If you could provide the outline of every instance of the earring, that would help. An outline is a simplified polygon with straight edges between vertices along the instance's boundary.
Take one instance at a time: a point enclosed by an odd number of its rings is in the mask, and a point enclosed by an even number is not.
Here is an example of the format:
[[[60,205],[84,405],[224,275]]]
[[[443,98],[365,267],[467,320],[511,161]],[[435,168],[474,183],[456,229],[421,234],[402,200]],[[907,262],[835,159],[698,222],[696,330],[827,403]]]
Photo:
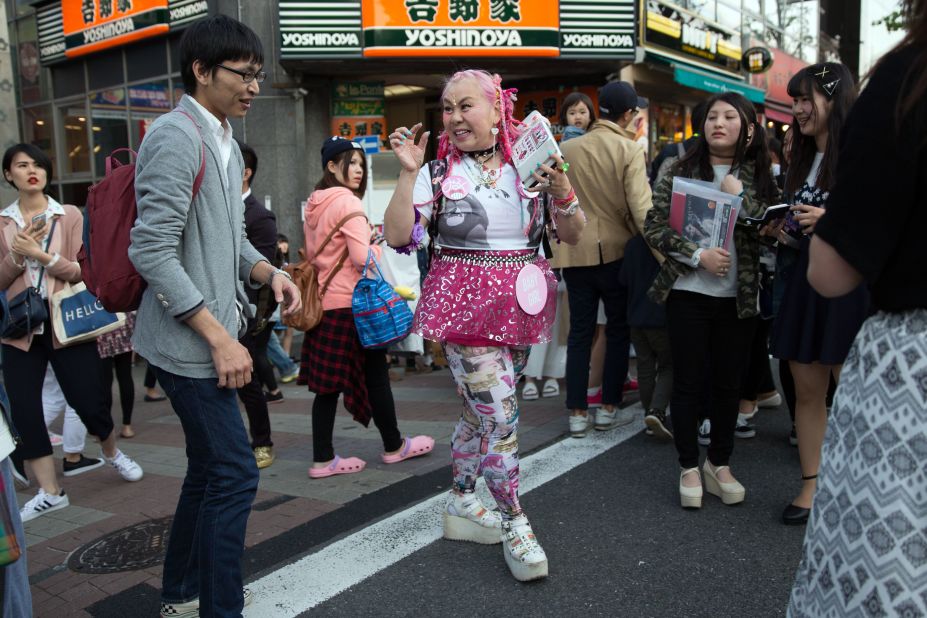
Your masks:
[[[493,153],[495,153],[496,146],[497,140],[497,136],[500,130],[496,127],[492,127],[490,131],[493,137]]]

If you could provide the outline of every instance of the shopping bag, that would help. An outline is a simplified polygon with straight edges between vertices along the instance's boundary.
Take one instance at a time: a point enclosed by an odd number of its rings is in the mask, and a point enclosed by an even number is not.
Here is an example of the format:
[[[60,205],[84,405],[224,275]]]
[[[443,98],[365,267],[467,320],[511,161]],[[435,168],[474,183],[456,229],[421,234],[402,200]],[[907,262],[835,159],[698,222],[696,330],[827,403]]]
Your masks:
[[[125,313],[112,313],[104,309],[102,303],[87,289],[83,282],[68,284],[53,295],[51,301],[52,323],[56,337],[63,346],[93,340],[99,336],[117,329],[125,325],[126,319]]]

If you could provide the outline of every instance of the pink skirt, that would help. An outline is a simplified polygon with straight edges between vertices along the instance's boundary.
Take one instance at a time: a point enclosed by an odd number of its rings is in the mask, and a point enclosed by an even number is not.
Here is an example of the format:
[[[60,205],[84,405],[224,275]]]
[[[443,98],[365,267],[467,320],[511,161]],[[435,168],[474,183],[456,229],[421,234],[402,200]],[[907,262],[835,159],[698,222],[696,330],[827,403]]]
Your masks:
[[[527,346],[549,341],[556,310],[557,280],[547,260],[532,250],[504,251],[470,251],[443,249],[434,255],[429,272],[422,286],[422,296],[416,308],[414,331],[429,340],[467,345],[490,345]],[[547,283],[547,302],[538,315],[529,315],[518,304],[515,293],[515,283],[520,270],[529,263],[541,268]]]

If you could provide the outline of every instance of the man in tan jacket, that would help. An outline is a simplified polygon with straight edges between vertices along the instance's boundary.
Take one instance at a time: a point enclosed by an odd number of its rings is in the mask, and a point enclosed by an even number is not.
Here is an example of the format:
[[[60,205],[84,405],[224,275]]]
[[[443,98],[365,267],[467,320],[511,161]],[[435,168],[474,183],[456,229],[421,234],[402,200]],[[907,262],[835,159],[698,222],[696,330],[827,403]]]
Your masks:
[[[643,146],[634,141],[634,131],[628,130],[639,110],[647,105],[627,82],[608,83],[598,91],[600,118],[591,126],[587,134],[562,144],[563,156],[570,165],[568,175],[588,220],[583,236],[576,246],[556,245],[553,266],[562,269],[568,292],[570,311],[570,329],[568,340],[566,388],[566,406],[571,410],[570,429],[574,437],[584,437],[589,424],[587,392],[591,346],[595,329],[599,299],[603,301],[607,320],[601,408],[595,414],[595,429],[607,430],[632,421],[631,412],[619,410],[624,380],[627,374],[630,337],[627,322],[627,289],[618,282],[626,242],[643,228],[645,216],[651,205],[651,195]]]

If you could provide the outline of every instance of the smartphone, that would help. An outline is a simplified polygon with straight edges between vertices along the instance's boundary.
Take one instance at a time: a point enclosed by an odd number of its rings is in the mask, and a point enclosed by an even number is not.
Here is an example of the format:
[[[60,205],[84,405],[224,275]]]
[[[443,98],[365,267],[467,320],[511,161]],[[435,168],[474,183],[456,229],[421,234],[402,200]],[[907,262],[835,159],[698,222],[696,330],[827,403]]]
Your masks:
[[[765,225],[784,217],[789,213],[790,205],[788,204],[780,204],[768,207],[762,216],[754,218],[749,217],[745,217],[746,224]]]
[[[31,221],[33,231],[38,231],[44,228],[46,221],[46,213],[41,213],[34,216]]]

